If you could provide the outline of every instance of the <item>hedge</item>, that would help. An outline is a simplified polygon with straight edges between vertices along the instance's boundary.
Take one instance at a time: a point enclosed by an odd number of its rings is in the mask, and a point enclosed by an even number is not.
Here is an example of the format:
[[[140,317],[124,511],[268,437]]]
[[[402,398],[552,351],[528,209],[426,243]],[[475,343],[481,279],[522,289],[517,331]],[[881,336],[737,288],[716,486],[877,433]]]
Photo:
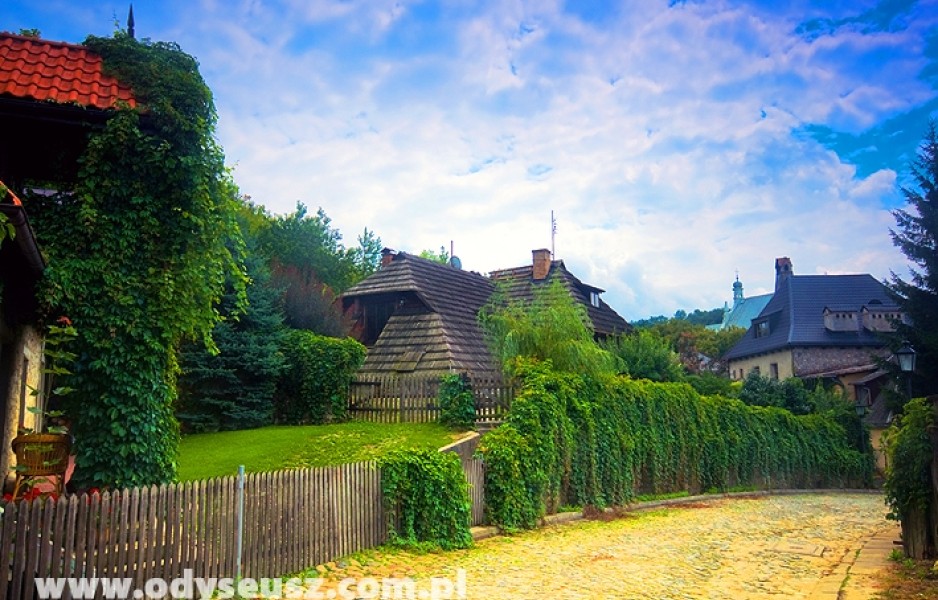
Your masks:
[[[664,494],[676,492],[722,491],[739,486],[766,488],[856,485],[870,480],[870,461],[852,446],[843,427],[831,418],[820,414],[796,416],[781,408],[749,406],[737,400],[715,396],[703,397],[686,384],[658,383],[610,377],[600,380],[551,371],[549,363],[525,363],[517,368],[521,388],[503,425],[483,438],[479,449],[486,463],[486,505],[489,522],[508,530],[535,527],[540,517],[562,505],[606,507],[627,504],[640,494]]]

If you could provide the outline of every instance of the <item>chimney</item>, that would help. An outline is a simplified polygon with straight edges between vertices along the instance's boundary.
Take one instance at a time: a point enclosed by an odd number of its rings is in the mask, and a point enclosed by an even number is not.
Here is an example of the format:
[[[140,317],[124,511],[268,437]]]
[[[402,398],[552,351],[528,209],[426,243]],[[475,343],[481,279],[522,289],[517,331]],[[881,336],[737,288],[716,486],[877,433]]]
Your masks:
[[[776,277],[775,291],[777,292],[783,282],[793,275],[793,270],[792,263],[789,257],[781,257],[776,259],[775,263]]]
[[[390,248],[384,247],[381,252],[381,262],[380,264],[381,268],[387,267],[393,261],[394,255],[394,251]]]
[[[533,267],[532,278],[537,281],[546,279],[549,273],[551,265],[551,252],[547,249],[538,249],[532,251],[533,259]]]

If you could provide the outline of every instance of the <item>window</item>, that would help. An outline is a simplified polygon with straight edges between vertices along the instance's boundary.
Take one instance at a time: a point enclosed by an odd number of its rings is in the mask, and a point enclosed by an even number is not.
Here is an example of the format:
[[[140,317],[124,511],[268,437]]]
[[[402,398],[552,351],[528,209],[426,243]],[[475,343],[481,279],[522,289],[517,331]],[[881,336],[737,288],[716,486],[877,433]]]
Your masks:
[[[774,380],[779,380],[779,374],[778,363],[772,363],[769,365],[770,369],[770,378]]]
[[[755,337],[758,338],[764,337],[769,335],[769,324],[768,320],[762,320],[754,324],[755,330]]]
[[[600,296],[598,292],[592,291],[590,294],[590,301],[591,305],[598,308],[600,305]]]
[[[756,366],[751,369],[751,372],[757,374],[755,375],[759,375],[761,374],[761,370],[759,366]]]

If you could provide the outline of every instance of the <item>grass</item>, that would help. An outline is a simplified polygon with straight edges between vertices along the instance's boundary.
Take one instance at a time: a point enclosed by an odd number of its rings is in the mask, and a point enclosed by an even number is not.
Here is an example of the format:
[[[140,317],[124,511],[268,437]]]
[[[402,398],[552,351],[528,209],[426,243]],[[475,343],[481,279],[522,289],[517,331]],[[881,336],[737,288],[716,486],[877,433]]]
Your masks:
[[[883,587],[883,591],[878,593],[876,597],[886,600],[938,600],[938,564],[933,561],[921,561],[905,558],[901,551],[894,551],[890,557],[894,562],[887,574],[880,578],[880,582]]]
[[[437,424],[418,424],[414,423],[390,424],[353,422],[338,424],[299,426],[272,426],[250,430],[188,435],[182,438],[178,463],[178,479],[184,481],[236,474],[239,466],[243,464],[247,472],[258,472],[282,469],[334,465],[375,459],[386,452],[398,449],[439,448],[457,439],[462,435]]]

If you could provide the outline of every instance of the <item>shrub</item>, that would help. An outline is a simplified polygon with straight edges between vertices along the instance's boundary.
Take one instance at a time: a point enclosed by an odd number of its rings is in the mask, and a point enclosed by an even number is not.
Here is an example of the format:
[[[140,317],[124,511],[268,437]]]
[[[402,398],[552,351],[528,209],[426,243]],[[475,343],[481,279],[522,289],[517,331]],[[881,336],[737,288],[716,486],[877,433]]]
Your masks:
[[[475,399],[469,382],[465,374],[450,374],[442,377],[438,396],[440,408],[439,422],[448,427],[463,429],[470,429],[475,424]]]
[[[929,435],[938,425],[938,415],[928,399],[918,398],[909,401],[906,405],[904,414],[899,418],[898,426],[891,430],[886,443],[888,462],[885,490],[887,501],[891,509],[890,517],[902,521],[904,549],[909,556],[921,558],[935,552],[938,541],[935,537],[935,531],[938,527],[938,509],[932,479],[934,452]]]
[[[382,491],[387,511],[389,533],[391,544],[412,547],[438,546],[446,550],[469,547],[473,543],[470,531],[471,507],[467,483],[458,457],[455,453],[430,450],[408,450],[390,452],[378,461],[381,471]]]
[[[320,336],[306,330],[291,330],[285,337],[283,352],[287,367],[278,387],[276,420],[286,423],[320,423],[343,420],[347,417],[347,400],[348,388],[354,374],[364,361],[365,347],[351,338],[341,339]]]

